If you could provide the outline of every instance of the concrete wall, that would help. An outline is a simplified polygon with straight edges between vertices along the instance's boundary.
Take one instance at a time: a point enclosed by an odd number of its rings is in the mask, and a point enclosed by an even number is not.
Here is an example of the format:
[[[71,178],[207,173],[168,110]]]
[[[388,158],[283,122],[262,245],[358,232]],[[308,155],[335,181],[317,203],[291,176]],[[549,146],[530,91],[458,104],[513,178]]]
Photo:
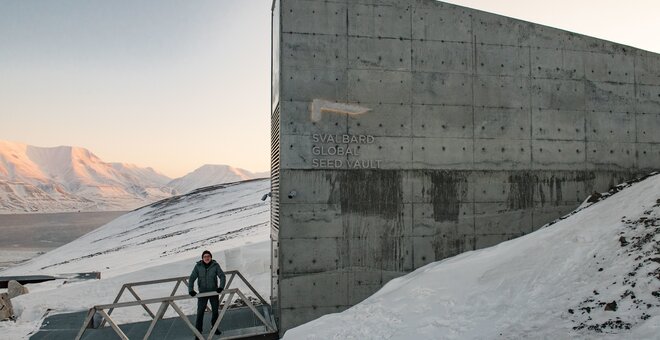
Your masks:
[[[660,57],[653,53],[544,26],[435,1],[354,0],[350,1],[279,0],[279,45],[273,50],[280,70],[274,107],[279,107],[279,229],[274,230],[275,282],[280,326],[283,331],[327,313],[341,311],[369,296],[390,280],[431,262],[466,251],[486,247],[530,232],[572,210],[593,191],[602,191],[639,173],[660,167]],[[324,112],[319,122],[311,119],[310,103],[315,99],[355,104],[372,110],[360,115]],[[326,156],[317,154],[320,147],[351,149],[352,154]],[[373,136],[372,142],[341,142],[343,136]],[[355,169],[355,161],[362,161],[366,169]],[[328,134],[341,140],[326,143]]]

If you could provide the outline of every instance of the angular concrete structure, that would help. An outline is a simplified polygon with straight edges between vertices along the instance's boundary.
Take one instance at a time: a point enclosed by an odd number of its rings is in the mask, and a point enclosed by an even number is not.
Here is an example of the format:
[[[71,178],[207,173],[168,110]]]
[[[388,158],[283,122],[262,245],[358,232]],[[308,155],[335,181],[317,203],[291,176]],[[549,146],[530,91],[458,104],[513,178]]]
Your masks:
[[[273,6],[273,28],[272,177],[273,302],[282,332],[324,314],[342,311],[366,298],[390,280],[432,262],[467,251],[487,247],[530,232],[574,209],[589,195],[641,173],[660,168],[660,56],[650,52],[523,21],[430,0],[275,0]]]

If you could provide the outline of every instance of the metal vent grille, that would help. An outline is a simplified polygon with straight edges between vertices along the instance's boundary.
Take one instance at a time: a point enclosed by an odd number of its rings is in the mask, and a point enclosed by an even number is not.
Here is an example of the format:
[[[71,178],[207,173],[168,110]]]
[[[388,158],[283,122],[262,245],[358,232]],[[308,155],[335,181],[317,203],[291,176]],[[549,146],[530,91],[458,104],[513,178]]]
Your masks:
[[[280,105],[278,104],[274,111],[273,109],[271,120],[271,227],[275,233],[279,230],[279,226],[280,208],[279,203],[280,196],[279,192],[280,184]]]

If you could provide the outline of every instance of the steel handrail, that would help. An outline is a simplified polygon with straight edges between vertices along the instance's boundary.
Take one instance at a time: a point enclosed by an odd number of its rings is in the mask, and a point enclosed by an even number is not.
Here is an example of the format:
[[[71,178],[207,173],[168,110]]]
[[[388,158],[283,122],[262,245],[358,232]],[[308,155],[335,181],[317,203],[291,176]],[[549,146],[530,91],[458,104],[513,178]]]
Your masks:
[[[148,313],[152,319],[150,326],[143,339],[147,340],[155,326],[156,322],[163,317],[168,307],[172,307],[183,321],[193,332],[200,339],[204,339],[202,334],[194,328],[188,319],[178,306],[173,302],[181,300],[206,297],[219,295],[219,300],[222,301],[226,295],[228,297],[209,335],[208,339],[212,339],[214,333],[232,302],[235,296],[240,297],[246,305],[264,325],[268,332],[274,332],[278,330],[275,325],[265,319],[252,303],[243,293],[239,288],[230,288],[224,289],[221,293],[213,292],[200,293],[193,297],[189,295],[174,295],[181,283],[187,283],[188,276],[182,276],[171,278],[127,283],[123,285],[113,303],[109,304],[97,305],[89,309],[89,310],[82,327],[77,335],[76,340],[81,339],[93,318],[95,314],[101,315],[103,319],[99,327],[102,327],[107,321],[115,332],[122,340],[127,340],[128,338],[110,316],[112,312],[115,308],[119,308],[137,306],[142,306]],[[167,282],[177,282],[170,296],[142,300],[132,288],[138,286],[166,283]],[[230,277],[226,286],[229,287],[237,275],[249,289],[260,301],[264,306],[270,306],[239,271],[232,270],[224,273]],[[136,301],[118,302],[125,290],[128,290],[136,299]],[[160,303],[159,309],[155,315],[146,305],[154,303]],[[108,308],[108,312],[104,311]]]
[[[152,280],[135,282],[127,283],[123,284],[119,292],[112,303],[118,303],[123,295],[124,291],[128,290],[133,297],[138,301],[142,300],[132,287],[172,282],[176,282],[176,284],[170,295],[170,296],[174,296],[179,287],[181,283],[187,284],[188,276],[182,276],[180,277],[168,278],[164,279]],[[148,313],[151,318],[156,317],[147,305],[142,305],[143,309]],[[115,308],[110,308],[107,315],[111,315]],[[104,319],[99,327],[104,327],[106,320]]]
[[[176,284],[170,295],[173,297],[182,282],[187,286],[189,276],[179,276],[179,277],[133,282],[123,284],[118,294],[112,303],[118,303],[123,295],[124,291],[128,290],[138,302],[142,300],[132,287],[166,283],[169,282],[176,282]],[[229,278],[226,285],[226,289],[230,287],[235,277],[237,275],[250,290],[260,301],[264,305],[269,305],[250,283],[245,278],[239,271],[234,270],[224,272]],[[142,306],[152,319],[156,316],[147,305],[142,305]],[[111,315],[115,308],[110,308],[107,315]],[[106,321],[104,319],[99,327],[103,327]],[[210,310],[207,306],[206,310]]]

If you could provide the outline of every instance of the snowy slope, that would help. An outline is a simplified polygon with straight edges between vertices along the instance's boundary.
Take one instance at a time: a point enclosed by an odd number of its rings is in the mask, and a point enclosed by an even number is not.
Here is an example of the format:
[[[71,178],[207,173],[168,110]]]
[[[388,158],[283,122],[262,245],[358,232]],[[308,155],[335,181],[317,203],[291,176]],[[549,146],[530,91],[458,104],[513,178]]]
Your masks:
[[[223,183],[228,183],[252,179],[269,177],[269,173],[254,173],[247,170],[226,165],[213,165],[207,164],[180,178],[174,179],[167,185],[173,188],[179,193],[187,193],[195,189]]]
[[[287,332],[284,339],[573,339],[660,339],[660,175],[655,175],[538,231],[493,247],[464,254],[425,266],[408,275],[391,281],[375,294],[344,312],[325,316]]]
[[[112,302],[123,283],[188,275],[204,249],[209,249],[225,270],[239,269],[264,297],[268,299],[270,286],[269,255],[269,203],[259,199],[270,190],[270,180],[255,180],[245,182],[220,185],[195,191],[186,195],[169,198],[126,214],[70,243],[23,264],[3,271],[0,275],[52,274],[100,271],[102,279],[97,281],[89,281],[66,284],[61,280],[28,286],[30,293],[12,300],[19,317],[17,323],[0,323],[0,334],[10,334],[12,339],[21,339],[38,327],[46,311],[50,309],[50,314],[87,309],[93,305]],[[148,319],[140,307],[117,310],[113,315],[120,322]],[[172,285],[151,287],[137,292],[145,298],[171,293]],[[195,300],[181,302],[182,308],[188,313],[194,313]]]
[[[226,244],[237,238],[243,239],[247,236],[266,231],[269,217],[269,202],[260,201],[261,196],[269,191],[269,180],[256,180],[254,181],[220,185],[199,190],[186,195],[172,197],[128,213],[64,246],[49,252],[20,266],[7,269],[1,275],[12,275],[22,273],[36,273],[52,274],[85,271],[99,271],[106,277],[123,274],[140,268],[172,262],[172,258],[189,257],[199,255],[201,248],[218,249],[220,243]]]
[[[49,148],[37,147],[15,142],[0,141],[0,213],[109,210],[129,210],[160,199],[171,196],[171,190],[164,187],[170,179],[150,168],[140,168],[134,165],[117,163],[106,163],[88,150],[80,147],[62,146]]]

